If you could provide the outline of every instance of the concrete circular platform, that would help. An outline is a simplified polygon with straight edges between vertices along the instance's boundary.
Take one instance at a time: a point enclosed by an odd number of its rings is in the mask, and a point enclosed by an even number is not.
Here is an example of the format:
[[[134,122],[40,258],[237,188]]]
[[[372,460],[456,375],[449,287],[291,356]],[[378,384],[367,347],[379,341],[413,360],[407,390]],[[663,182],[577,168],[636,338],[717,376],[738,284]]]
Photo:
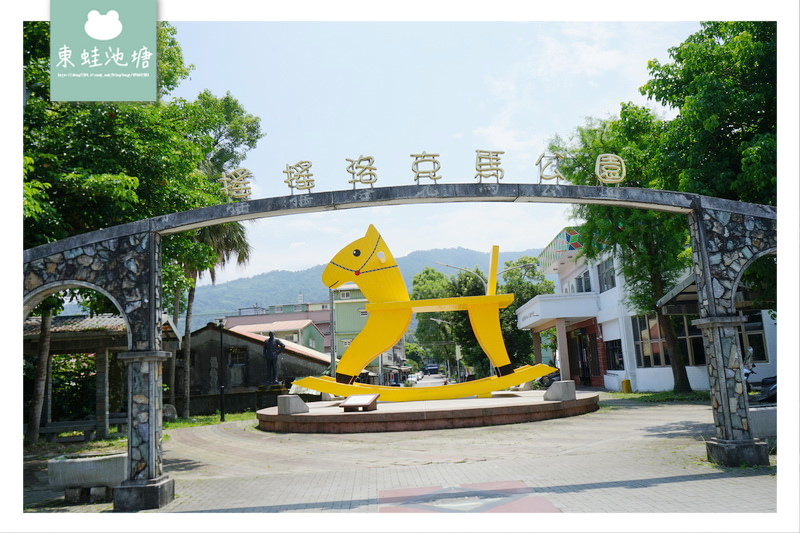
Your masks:
[[[258,428],[265,431],[292,433],[359,433],[460,428],[510,424],[574,416],[596,411],[598,407],[599,392],[577,391],[575,400],[565,401],[547,401],[543,399],[544,391],[522,391],[512,392],[503,391],[493,393],[491,398],[473,398],[403,402],[379,402],[376,411],[345,412],[339,405],[340,401],[318,402],[308,403],[309,412],[289,415],[278,414],[278,407],[271,407],[257,411]]]

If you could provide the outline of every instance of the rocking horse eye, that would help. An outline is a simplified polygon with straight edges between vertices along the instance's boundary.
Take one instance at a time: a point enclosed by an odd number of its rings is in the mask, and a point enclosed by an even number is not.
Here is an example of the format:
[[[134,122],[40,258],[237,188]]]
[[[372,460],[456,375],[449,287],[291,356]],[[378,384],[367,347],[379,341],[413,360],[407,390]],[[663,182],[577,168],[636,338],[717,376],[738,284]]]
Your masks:
[[[361,252],[359,249],[354,249],[353,251],[353,255],[356,257],[360,256]]]

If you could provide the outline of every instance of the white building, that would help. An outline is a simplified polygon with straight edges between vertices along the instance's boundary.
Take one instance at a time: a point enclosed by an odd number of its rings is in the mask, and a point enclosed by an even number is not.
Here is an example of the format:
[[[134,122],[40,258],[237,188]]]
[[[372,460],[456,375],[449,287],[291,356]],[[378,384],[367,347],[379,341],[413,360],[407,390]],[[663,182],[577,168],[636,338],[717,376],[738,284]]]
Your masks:
[[[574,379],[578,385],[601,387],[611,390],[622,390],[622,380],[630,380],[632,391],[660,391],[673,389],[673,377],[665,342],[658,326],[655,315],[638,316],[625,303],[625,283],[611,251],[589,265],[578,255],[582,246],[579,228],[567,227],[539,255],[539,265],[544,274],[557,274],[556,293],[536,296],[517,310],[518,327],[531,330],[534,336],[534,347],[539,346],[539,333],[555,327],[558,346],[558,364],[563,379]],[[751,347],[757,374],[753,382],[776,374],[776,322],[765,310],[742,310],[746,319],[740,338],[744,351]],[[701,331],[690,323],[696,317],[691,314],[672,314],[680,346],[687,364],[687,373],[692,389],[709,390],[708,375]],[[697,298],[692,275],[688,275],[660,302],[669,313],[696,313]]]

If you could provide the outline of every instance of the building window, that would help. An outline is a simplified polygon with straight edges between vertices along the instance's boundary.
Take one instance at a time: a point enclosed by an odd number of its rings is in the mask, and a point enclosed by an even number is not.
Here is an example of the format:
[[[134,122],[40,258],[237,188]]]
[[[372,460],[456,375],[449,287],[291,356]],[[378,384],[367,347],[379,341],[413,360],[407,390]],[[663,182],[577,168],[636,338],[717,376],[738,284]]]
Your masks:
[[[670,366],[670,359],[664,338],[654,314],[642,317],[632,317],[633,333],[637,367]],[[675,330],[680,351],[687,366],[697,366],[706,364],[704,345],[701,331],[690,323],[697,317],[686,315],[671,316]]]
[[[243,365],[247,364],[247,349],[243,347],[228,347],[227,352],[229,365]]]
[[[321,309],[324,310],[328,310],[329,308],[329,304],[325,303],[321,305]]]
[[[575,282],[576,292],[581,293],[591,292],[591,287],[589,275],[589,271],[587,270],[579,276],[575,278]]]
[[[344,339],[341,342],[344,349],[345,347],[345,349],[349,347],[351,343],[351,339]]]
[[[296,312],[302,311],[302,305],[300,304],[296,304],[294,305],[293,306],[293,311]]]
[[[752,363],[764,363],[768,362],[767,351],[763,324],[762,313],[759,309],[758,311],[750,311],[741,313],[746,320],[740,331],[740,345],[743,352],[743,359],[746,359],[748,350],[752,348]]]
[[[614,340],[605,342],[605,349],[609,370],[624,370],[624,363],[621,339]]]
[[[339,293],[341,299],[350,299],[350,291],[342,291]]]
[[[641,367],[646,368],[653,367],[670,366],[669,356],[666,351],[666,345],[663,338],[655,315],[647,315],[638,317],[631,317],[633,329],[634,346],[636,357],[637,367]]]
[[[680,349],[687,366],[705,365],[706,363],[702,333],[699,328],[690,323],[697,317],[687,315],[671,316],[674,325]]]
[[[610,257],[598,265],[599,289],[601,293],[613,288],[616,286],[613,258]]]

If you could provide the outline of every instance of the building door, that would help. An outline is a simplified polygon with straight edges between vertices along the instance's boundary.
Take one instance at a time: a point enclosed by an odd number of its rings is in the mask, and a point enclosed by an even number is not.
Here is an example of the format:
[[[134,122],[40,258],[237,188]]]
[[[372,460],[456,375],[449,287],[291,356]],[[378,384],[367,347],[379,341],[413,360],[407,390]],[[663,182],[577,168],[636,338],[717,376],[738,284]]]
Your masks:
[[[577,383],[583,386],[592,386],[592,376],[600,376],[599,361],[596,344],[596,334],[587,334],[584,329],[579,329],[571,333],[570,340],[570,366],[573,377]]]

